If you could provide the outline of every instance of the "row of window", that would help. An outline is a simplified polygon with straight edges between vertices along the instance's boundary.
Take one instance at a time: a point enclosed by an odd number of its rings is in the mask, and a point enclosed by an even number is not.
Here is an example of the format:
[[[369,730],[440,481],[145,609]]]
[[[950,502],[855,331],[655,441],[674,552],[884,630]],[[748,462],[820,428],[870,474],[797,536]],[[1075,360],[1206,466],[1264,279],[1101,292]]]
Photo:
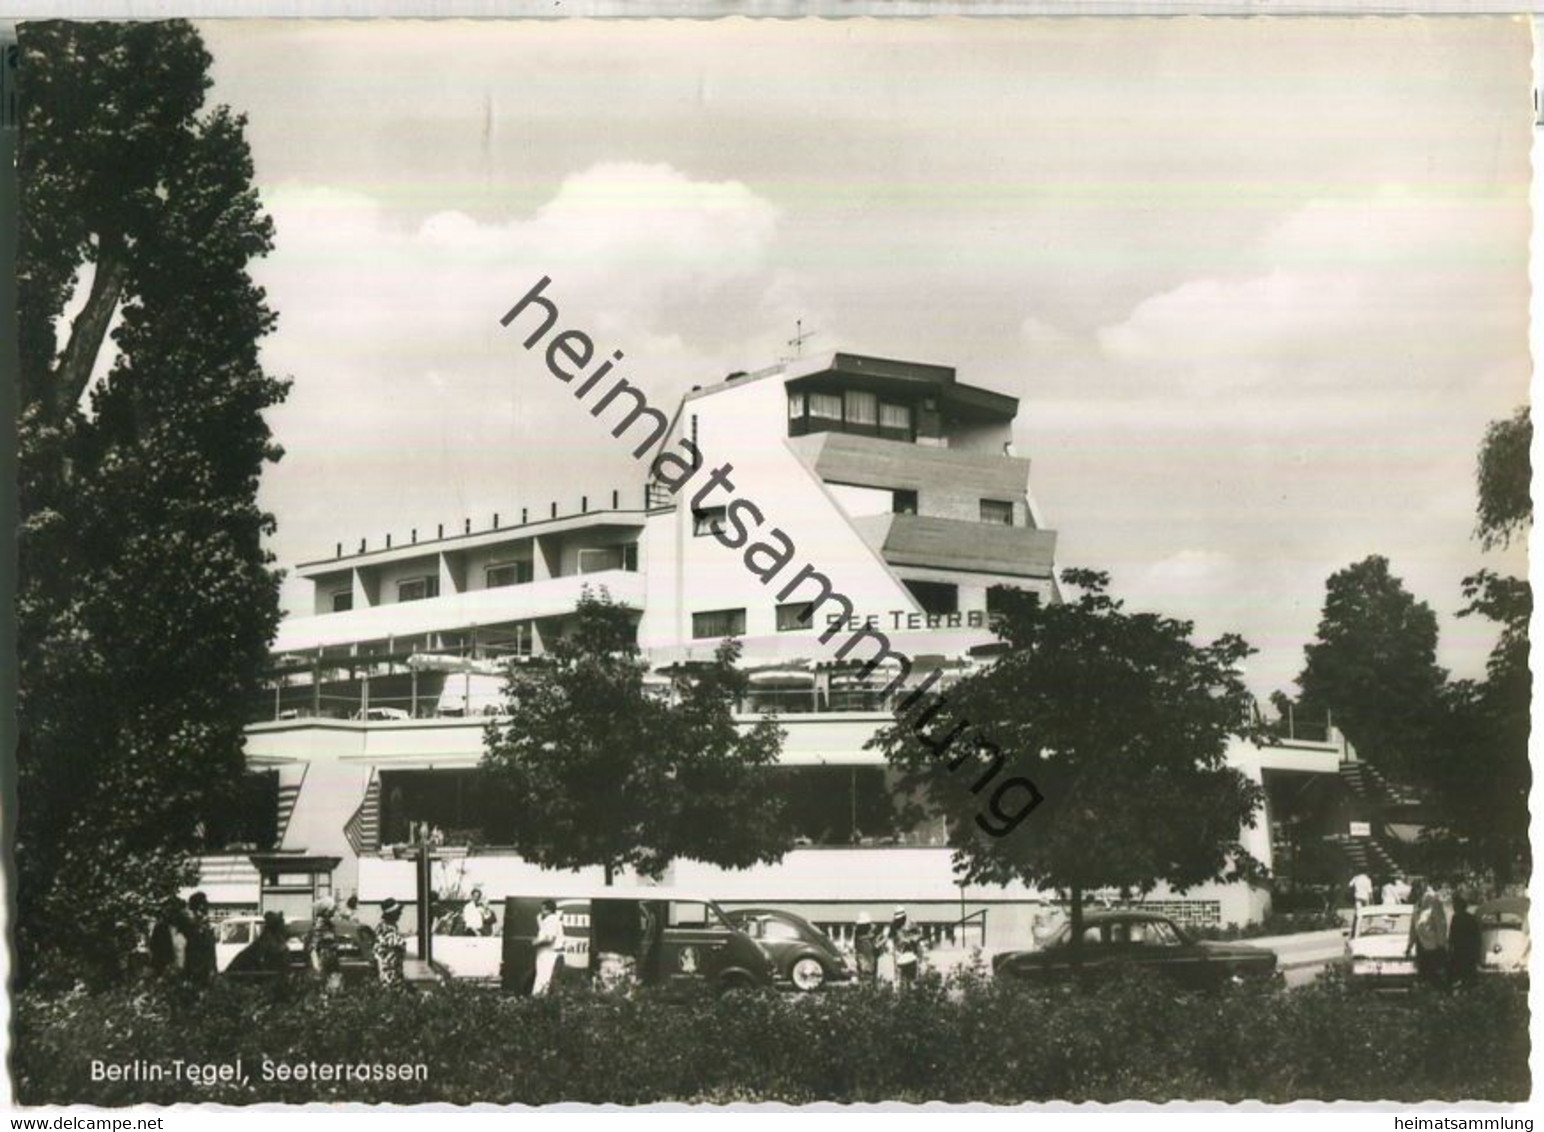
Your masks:
[[[960,613],[958,584],[916,580],[903,580],[903,584],[928,616],[942,616]],[[692,634],[694,639],[710,639],[744,635],[746,630],[746,608],[738,608],[693,612]],[[817,627],[813,608],[808,602],[790,602],[775,605],[777,632],[799,631]],[[993,586],[987,590],[986,611],[989,615],[1004,612],[1000,588]]]
[[[913,415],[911,405],[882,401],[872,392],[849,390],[844,392],[794,392],[789,395],[788,409],[791,431],[795,434],[833,429],[844,429],[910,441],[914,438]]]
[[[693,533],[697,538],[713,535],[723,530],[726,522],[727,506],[716,506],[693,511]],[[1013,502],[987,499],[980,499],[979,504],[980,521],[987,524],[1014,526]],[[918,492],[908,489],[894,489],[892,493],[892,514],[918,515]]]
[[[637,543],[628,543],[615,546],[579,549],[578,554],[578,574],[588,574],[611,570],[637,571],[638,567]],[[534,564],[532,560],[517,560],[491,564],[484,568],[484,585],[487,590],[531,583],[534,579]],[[437,575],[418,576],[397,581],[396,600],[401,603],[423,600],[440,596],[440,583]],[[343,612],[353,609],[353,595],[351,590],[338,590],[331,595],[332,612]]]

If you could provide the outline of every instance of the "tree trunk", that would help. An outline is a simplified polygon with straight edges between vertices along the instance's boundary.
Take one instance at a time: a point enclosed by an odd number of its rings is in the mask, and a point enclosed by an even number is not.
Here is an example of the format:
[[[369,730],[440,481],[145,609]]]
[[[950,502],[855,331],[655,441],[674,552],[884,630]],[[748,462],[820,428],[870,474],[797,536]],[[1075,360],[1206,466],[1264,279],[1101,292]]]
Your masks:
[[[1070,926],[1071,934],[1069,942],[1070,946],[1069,956],[1074,978],[1080,978],[1082,972],[1083,890],[1081,884],[1073,883],[1070,887]]]
[[[604,882],[607,887],[612,887],[614,880],[614,867],[609,861],[603,865],[604,875]]]
[[[55,421],[71,410],[85,391],[126,280],[128,264],[123,252],[121,238],[102,236],[99,240],[98,254],[90,292],[86,304],[73,323],[68,342],[58,362],[49,394]]]

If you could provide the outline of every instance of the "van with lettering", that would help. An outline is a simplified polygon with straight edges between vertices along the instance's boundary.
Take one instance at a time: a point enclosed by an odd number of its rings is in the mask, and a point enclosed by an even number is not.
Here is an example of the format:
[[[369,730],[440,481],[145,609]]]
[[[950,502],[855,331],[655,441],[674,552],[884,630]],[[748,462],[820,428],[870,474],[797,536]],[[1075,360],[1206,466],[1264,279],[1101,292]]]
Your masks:
[[[615,886],[576,891],[570,887],[504,899],[501,981],[507,991],[528,995],[535,980],[535,945],[542,902],[554,901],[563,927],[561,983],[587,982],[605,988],[631,985],[677,987],[706,984],[720,990],[772,986],[776,966],[762,945],[734,925],[715,901],[698,893],[654,886]]]

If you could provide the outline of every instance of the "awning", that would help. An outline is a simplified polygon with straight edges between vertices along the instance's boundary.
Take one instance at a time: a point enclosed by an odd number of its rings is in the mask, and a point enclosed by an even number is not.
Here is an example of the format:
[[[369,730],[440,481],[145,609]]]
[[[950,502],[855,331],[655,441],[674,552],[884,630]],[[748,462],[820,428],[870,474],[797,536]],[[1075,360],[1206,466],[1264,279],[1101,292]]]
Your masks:
[[[407,667],[420,671],[430,671],[450,673],[467,673],[497,676],[502,676],[505,670],[505,662],[498,660],[466,657],[443,654],[415,653],[405,661]]]

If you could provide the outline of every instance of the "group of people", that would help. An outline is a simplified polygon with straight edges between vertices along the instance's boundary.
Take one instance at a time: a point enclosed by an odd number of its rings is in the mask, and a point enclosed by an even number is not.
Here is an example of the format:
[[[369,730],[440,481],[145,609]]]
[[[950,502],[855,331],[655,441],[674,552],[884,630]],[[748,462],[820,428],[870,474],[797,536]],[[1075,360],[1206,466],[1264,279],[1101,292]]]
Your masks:
[[[910,921],[907,911],[903,906],[896,906],[889,926],[875,925],[868,912],[860,912],[855,927],[853,951],[858,981],[873,984],[883,977],[901,987],[914,983],[921,969],[925,946],[922,934]],[[881,971],[882,960],[887,970]]]
[[[1405,954],[1415,959],[1417,978],[1427,985],[1467,986],[1477,977],[1482,959],[1483,948],[1481,927],[1467,899],[1460,894],[1453,894],[1451,917],[1439,892],[1425,881],[1417,880],[1412,883],[1388,881],[1381,887],[1382,904],[1413,905]],[[1372,903],[1373,881],[1364,873],[1359,873],[1350,882],[1357,917]]]
[[[1410,902],[1413,892],[1413,887],[1410,881],[1391,876],[1382,877],[1376,881],[1364,872],[1353,877],[1350,883],[1354,903],[1358,908],[1374,904],[1398,905]]]
[[[149,962],[152,973],[162,978],[181,978],[195,985],[207,985],[218,971],[215,934],[206,893],[197,890],[185,902],[178,896],[167,900],[151,931],[149,941]]]

